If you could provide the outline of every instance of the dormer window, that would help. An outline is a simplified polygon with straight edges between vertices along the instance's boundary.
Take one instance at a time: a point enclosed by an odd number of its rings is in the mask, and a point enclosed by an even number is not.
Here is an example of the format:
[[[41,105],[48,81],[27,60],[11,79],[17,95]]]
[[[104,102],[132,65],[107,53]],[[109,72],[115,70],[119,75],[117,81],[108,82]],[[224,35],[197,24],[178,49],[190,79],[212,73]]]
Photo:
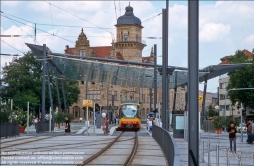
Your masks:
[[[124,41],[128,41],[129,34],[128,36],[128,34],[124,34]]]
[[[80,50],[80,56],[86,56],[86,50]]]

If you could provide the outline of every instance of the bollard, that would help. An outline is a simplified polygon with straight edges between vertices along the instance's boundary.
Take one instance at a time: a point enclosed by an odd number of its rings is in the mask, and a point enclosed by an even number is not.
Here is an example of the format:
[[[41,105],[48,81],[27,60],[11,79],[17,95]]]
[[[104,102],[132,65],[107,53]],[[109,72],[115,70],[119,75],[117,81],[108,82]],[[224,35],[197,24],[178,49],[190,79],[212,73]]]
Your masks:
[[[219,166],[219,145],[216,145],[216,161],[217,159],[216,165]]]
[[[211,164],[210,157],[210,142],[208,142],[208,166],[212,165]]]
[[[238,166],[242,166],[242,152],[241,150],[239,155],[238,162]]]
[[[218,139],[219,146],[220,144],[220,134],[218,134],[219,141]]]
[[[229,166],[229,148],[227,148],[227,166]]]
[[[204,163],[204,141],[202,141],[202,163]],[[253,159],[254,159],[254,158],[253,157]]]

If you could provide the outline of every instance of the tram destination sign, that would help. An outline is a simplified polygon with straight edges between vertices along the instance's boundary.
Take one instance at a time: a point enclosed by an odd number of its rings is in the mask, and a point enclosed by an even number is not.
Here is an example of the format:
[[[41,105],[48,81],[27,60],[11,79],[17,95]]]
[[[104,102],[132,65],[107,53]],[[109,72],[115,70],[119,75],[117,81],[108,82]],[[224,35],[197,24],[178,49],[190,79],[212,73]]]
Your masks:
[[[102,109],[107,110],[117,110],[118,108],[118,106],[102,106]]]

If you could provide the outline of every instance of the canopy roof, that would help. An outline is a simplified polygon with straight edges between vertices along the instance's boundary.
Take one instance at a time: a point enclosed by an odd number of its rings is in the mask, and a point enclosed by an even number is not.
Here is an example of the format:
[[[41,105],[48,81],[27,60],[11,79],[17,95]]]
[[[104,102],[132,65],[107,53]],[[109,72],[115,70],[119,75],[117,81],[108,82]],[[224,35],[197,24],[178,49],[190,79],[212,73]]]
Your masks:
[[[53,70],[66,77],[71,79],[80,80],[99,83],[103,83],[109,85],[117,85],[131,87],[153,88],[154,64],[148,63],[140,63],[121,60],[111,59],[105,59],[93,57],[75,55],[55,53],[51,52],[47,47],[47,52],[48,52],[46,60],[49,62],[49,67]],[[244,67],[250,64],[231,64],[229,65],[211,65],[203,69],[199,70],[199,81],[202,82],[206,79],[204,78],[210,79],[224,74]],[[168,78],[169,88],[173,88],[180,85],[186,85],[188,82],[188,68],[172,66],[168,66],[168,69],[172,71],[172,73],[168,74]],[[26,44],[37,56],[39,59],[43,59],[43,47],[39,45]],[[162,87],[162,77],[158,71],[157,73],[157,86],[158,88]],[[158,70],[162,66],[158,65]]]

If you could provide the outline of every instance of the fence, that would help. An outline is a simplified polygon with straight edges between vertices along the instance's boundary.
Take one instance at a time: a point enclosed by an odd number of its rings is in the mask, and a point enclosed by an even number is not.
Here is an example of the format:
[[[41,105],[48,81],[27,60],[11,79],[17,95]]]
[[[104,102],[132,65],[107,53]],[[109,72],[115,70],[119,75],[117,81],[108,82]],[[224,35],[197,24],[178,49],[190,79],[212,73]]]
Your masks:
[[[10,137],[19,135],[19,124],[11,123],[7,123],[3,124],[0,124],[0,138],[3,137]]]
[[[203,123],[203,129],[205,132],[209,132],[214,133],[215,131],[215,129],[213,125],[213,120],[204,120]]]
[[[42,132],[49,131],[49,122],[37,122],[36,127],[36,133],[41,133]],[[52,121],[51,126],[51,131],[55,130],[54,129],[55,122],[54,124]]]
[[[180,164],[180,157],[176,143],[175,143],[173,138],[167,131],[160,127],[153,125],[152,130],[152,137],[155,139],[162,149],[165,155],[169,166],[179,166]]]

